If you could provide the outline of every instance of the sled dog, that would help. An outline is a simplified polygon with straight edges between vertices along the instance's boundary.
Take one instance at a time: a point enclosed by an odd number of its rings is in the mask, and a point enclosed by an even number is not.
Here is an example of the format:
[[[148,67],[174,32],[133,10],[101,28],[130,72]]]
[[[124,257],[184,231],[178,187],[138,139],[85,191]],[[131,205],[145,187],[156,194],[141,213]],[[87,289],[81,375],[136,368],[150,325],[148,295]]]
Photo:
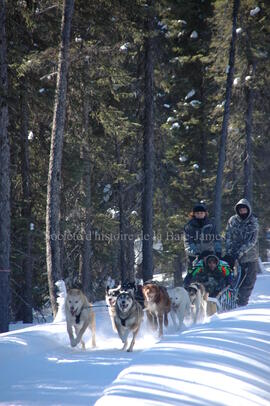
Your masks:
[[[81,290],[77,289],[70,289],[67,294],[65,302],[66,321],[67,325],[67,330],[69,337],[71,346],[74,347],[81,342],[82,348],[85,349],[85,344],[82,338],[87,328],[91,329],[92,337],[92,347],[96,347],[96,343],[95,336],[96,332],[95,319],[95,315],[86,297]],[[74,329],[75,331],[75,336],[74,333]]]
[[[183,321],[185,316],[190,316],[191,312],[191,305],[189,295],[187,291],[182,287],[174,287],[176,288],[168,289],[168,293],[171,301],[171,309],[170,314],[175,328],[178,329],[182,329],[183,327]],[[178,322],[177,324],[177,320],[178,318]]]
[[[135,300],[134,295],[131,291],[122,291],[118,296],[116,301],[115,308],[115,325],[120,338],[124,344],[122,350],[126,350],[128,343],[128,337],[131,332],[133,335],[129,348],[128,347],[127,351],[132,353],[135,342],[135,339],[138,333],[141,323],[143,319],[143,313],[141,305]]]
[[[191,304],[191,310],[193,321],[194,323],[203,322],[206,316],[207,303],[207,299],[208,295],[206,292],[204,285],[202,283],[194,282],[189,285],[187,289],[188,291]]]
[[[117,298],[120,293],[121,288],[120,284],[119,286],[115,288],[111,288],[107,287],[105,296],[106,304],[107,304],[110,317],[112,325],[113,330],[117,333],[117,329],[115,325],[115,318],[116,312],[115,307]]]
[[[168,314],[171,309],[171,302],[167,291],[165,287],[160,286],[155,283],[148,283],[143,286],[142,290],[144,297],[144,302],[146,310],[147,317],[150,324],[153,330],[159,330],[159,337],[163,336],[163,321],[165,326],[168,326]]]
[[[135,281],[133,282],[127,282],[123,284],[122,283],[121,290],[126,291],[130,291],[134,294],[135,300],[139,302],[139,303],[142,307],[144,310],[144,298],[143,294],[142,289],[143,286]]]

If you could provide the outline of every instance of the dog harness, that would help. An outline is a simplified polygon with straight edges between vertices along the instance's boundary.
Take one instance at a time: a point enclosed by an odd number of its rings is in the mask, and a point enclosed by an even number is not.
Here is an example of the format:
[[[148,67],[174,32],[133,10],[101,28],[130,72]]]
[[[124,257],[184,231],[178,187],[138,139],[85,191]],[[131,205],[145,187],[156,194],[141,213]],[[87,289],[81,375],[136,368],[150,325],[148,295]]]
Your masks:
[[[80,322],[80,317],[83,309],[91,308],[91,306],[83,306],[81,309],[79,314],[75,316],[75,320],[76,324],[79,324]]]
[[[124,318],[123,318],[119,316],[119,317],[121,321],[122,326],[126,326],[126,321],[128,318],[134,306],[134,304],[133,304],[126,317]]]

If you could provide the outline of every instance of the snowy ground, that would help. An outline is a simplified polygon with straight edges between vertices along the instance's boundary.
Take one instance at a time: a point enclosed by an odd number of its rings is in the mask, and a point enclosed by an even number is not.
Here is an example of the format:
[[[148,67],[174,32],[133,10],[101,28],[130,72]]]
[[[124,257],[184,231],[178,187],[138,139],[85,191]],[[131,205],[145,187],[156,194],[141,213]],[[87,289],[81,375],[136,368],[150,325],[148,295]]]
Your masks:
[[[150,335],[142,332],[135,345],[134,354],[119,351],[121,344],[116,334],[112,332],[108,315],[104,308],[97,308],[97,349],[92,350],[89,343],[86,352],[70,348],[64,323],[36,325],[0,335],[0,365],[1,369],[0,392],[0,405],[51,405],[79,405],[100,406],[165,405],[216,406],[220,405],[237,406],[265,406],[270,404],[270,273],[259,275],[249,306],[232,312],[212,317],[207,323],[193,327],[179,334],[174,332],[170,326],[161,342]]]

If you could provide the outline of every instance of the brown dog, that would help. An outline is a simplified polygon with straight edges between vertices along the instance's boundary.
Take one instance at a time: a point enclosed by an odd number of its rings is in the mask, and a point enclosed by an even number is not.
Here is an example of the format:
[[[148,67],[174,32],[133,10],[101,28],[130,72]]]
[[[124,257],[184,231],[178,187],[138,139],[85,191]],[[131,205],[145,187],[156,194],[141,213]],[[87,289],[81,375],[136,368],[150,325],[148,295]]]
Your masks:
[[[148,283],[142,287],[142,290],[144,298],[144,302],[146,310],[147,317],[151,326],[153,330],[157,330],[159,327],[159,336],[161,337],[163,334],[163,321],[165,326],[168,326],[168,314],[171,309],[171,304],[169,296],[167,292],[166,288],[153,283]]]

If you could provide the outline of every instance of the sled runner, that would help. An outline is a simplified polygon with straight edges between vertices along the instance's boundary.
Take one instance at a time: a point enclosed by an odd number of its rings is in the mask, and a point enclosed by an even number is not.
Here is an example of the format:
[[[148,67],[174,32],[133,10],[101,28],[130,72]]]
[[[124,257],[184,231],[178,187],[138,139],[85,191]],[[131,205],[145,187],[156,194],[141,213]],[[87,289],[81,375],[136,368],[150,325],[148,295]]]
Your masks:
[[[214,314],[215,312],[220,313],[228,311],[233,309],[237,307],[237,303],[238,291],[240,286],[241,274],[241,268],[238,264],[234,272],[233,278],[230,284],[220,291],[216,297],[208,297],[208,302],[209,304],[207,308],[207,314],[210,315]]]

